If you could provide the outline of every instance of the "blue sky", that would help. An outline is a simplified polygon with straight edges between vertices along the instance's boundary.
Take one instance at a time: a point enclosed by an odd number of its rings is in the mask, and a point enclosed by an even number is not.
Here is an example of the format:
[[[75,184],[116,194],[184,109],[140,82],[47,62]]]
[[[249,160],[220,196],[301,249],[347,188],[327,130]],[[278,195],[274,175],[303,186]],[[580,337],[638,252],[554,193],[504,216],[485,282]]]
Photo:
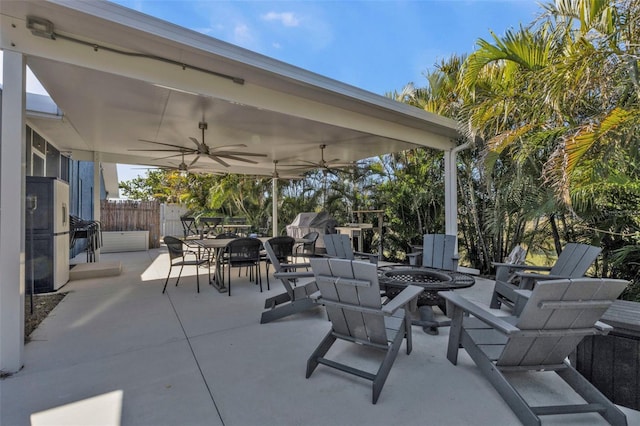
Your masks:
[[[408,83],[412,82],[417,86],[425,86],[423,73],[437,62],[454,54],[472,53],[478,38],[490,38],[490,30],[502,35],[506,29],[531,22],[541,10],[535,0],[464,0],[364,1],[360,0],[336,1],[240,1],[214,0],[114,0],[119,4],[302,68],[382,95],[395,90],[399,91]]]

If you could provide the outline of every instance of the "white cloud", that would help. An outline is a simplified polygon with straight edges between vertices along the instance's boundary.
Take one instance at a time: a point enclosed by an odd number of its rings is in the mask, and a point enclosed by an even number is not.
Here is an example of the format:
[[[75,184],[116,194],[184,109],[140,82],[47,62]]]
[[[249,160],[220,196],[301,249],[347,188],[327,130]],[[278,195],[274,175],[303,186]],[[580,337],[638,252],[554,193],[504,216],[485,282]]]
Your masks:
[[[245,24],[239,24],[234,27],[233,31],[233,35],[234,43],[244,46],[251,45],[253,41],[253,37],[250,28]]]
[[[300,19],[296,17],[294,13],[290,12],[284,12],[280,13],[276,12],[269,12],[261,16],[261,20],[262,19],[266,21],[278,21],[286,27],[297,27],[300,23]]]

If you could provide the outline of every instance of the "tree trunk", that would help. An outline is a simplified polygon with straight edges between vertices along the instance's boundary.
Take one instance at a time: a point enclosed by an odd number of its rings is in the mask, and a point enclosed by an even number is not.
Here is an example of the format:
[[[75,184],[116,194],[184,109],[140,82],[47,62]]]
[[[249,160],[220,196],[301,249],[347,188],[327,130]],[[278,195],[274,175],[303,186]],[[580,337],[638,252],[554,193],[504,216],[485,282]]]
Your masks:
[[[552,230],[553,239],[556,252],[558,255],[561,253],[562,249],[561,241],[557,225],[555,218],[555,214],[551,214],[550,216],[549,214],[549,220]]]

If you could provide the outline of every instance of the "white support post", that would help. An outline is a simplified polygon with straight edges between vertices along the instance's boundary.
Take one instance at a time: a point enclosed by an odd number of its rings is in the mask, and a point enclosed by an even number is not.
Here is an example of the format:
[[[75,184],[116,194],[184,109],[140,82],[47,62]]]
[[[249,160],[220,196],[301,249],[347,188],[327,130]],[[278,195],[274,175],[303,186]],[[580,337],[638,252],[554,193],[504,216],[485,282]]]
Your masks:
[[[274,177],[272,180],[272,236],[277,238],[278,234],[278,189],[277,184],[278,178]]]
[[[444,152],[445,174],[444,182],[445,186],[445,234],[458,236],[457,191],[457,153],[472,146],[470,141],[463,144],[459,145],[452,149]],[[458,240],[456,237],[456,244],[455,253],[458,254]]]
[[[101,157],[99,152],[93,152],[93,161],[94,165],[93,172],[93,221],[100,221],[101,217],[101,175],[102,177],[101,168],[102,170],[101,161]],[[100,248],[96,246],[95,253],[95,262],[100,262]]]
[[[24,241],[25,235],[25,192],[26,148],[25,144],[26,60],[21,53],[5,50],[3,60],[3,87],[1,108],[0,137],[0,371],[4,373],[13,373],[19,371],[23,364],[24,339],[25,253]]]
[[[452,149],[444,152],[444,174],[445,202],[445,234],[457,236],[457,181],[456,156]]]

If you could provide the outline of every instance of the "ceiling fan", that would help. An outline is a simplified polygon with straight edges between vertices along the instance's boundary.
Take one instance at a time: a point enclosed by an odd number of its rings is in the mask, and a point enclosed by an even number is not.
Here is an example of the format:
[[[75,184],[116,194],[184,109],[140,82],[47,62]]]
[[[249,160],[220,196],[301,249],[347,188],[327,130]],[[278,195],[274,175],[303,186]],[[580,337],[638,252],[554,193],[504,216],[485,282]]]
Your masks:
[[[154,166],[146,167],[146,169],[174,170],[179,172],[180,174],[185,175],[189,173],[212,174],[222,175],[226,173],[206,168],[199,168],[193,167],[185,162],[185,152],[184,150],[179,154],[181,157],[181,162],[178,164],[169,163],[169,165],[165,166]],[[161,159],[171,158],[179,155],[172,155],[172,156],[160,158]]]
[[[225,167],[229,167],[229,164],[224,160],[234,160],[253,164],[257,164],[257,162],[243,157],[266,157],[265,154],[228,150],[236,148],[246,148],[246,144],[238,144],[215,147],[210,146],[205,143],[205,131],[208,127],[207,122],[199,122],[199,128],[202,133],[202,138],[200,142],[195,137],[188,137],[195,144],[195,148],[149,140],[139,139],[139,141],[159,145],[166,148],[146,149],[132,149],[128,151],[177,152],[189,155],[197,155],[188,165],[193,166],[202,156],[209,158]]]
[[[325,160],[324,155],[324,151],[326,147],[326,144],[321,144],[319,147],[321,151],[321,158],[319,162],[315,162],[303,160],[301,160],[301,164],[286,164],[285,166],[295,167],[294,169],[290,169],[290,171],[296,170],[319,169],[324,172],[334,169],[338,169],[350,167],[354,166],[356,164],[353,162],[340,162],[340,159]]]
[[[280,179],[280,178],[288,180],[302,179],[302,177],[296,174],[292,174],[280,175],[280,173],[278,170],[277,166],[279,162],[278,160],[273,160],[274,168],[273,172],[272,173],[272,179]]]

